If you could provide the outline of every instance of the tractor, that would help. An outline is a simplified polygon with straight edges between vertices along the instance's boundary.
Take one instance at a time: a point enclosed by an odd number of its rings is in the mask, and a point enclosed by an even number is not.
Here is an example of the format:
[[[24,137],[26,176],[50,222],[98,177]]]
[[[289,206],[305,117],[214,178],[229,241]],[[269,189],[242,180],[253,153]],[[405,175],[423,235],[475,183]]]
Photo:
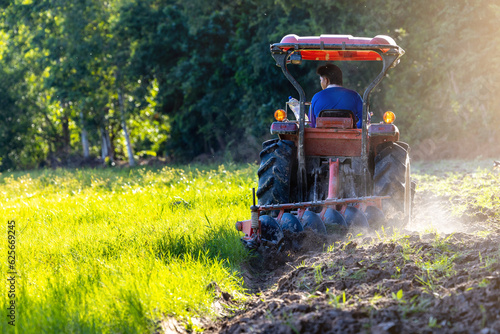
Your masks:
[[[404,52],[391,37],[380,35],[373,38],[363,38],[346,35],[326,35],[302,37],[291,34],[282,38],[281,42],[270,45],[271,54],[285,76],[297,91],[299,96],[296,120],[288,120],[288,102],[285,109],[278,109],[275,113],[276,122],[272,123],[270,132],[279,137],[262,143],[261,162],[258,171],[258,190],[253,189],[253,204],[251,208],[251,219],[237,222],[236,229],[245,233],[241,240],[250,249],[257,249],[262,242],[280,244],[284,236],[284,231],[299,232],[309,228],[318,233],[324,234],[337,228],[375,228],[385,222],[387,210],[399,215],[402,226],[410,221],[412,201],[412,183],[410,177],[409,145],[399,140],[399,129],[394,125],[395,115],[390,111],[385,113],[381,123],[371,123],[369,97],[374,88],[379,84],[389,70],[397,65]],[[356,128],[356,117],[351,110],[323,110],[317,118],[315,127],[308,126],[306,119],[306,107],[310,106],[302,87],[289,71],[286,66],[300,64],[304,61],[382,61],[382,70],[364,91],[361,128]]]

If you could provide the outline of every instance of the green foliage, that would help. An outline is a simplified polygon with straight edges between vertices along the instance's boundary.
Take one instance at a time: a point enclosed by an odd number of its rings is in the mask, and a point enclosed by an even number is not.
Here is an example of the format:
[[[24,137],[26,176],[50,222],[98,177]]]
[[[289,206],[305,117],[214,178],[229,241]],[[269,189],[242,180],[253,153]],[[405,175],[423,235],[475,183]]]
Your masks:
[[[19,107],[16,101],[16,90],[9,88],[14,85],[19,78],[19,72],[9,73],[0,69],[0,75],[2,79],[0,82],[0,91],[5,92],[0,95],[0,156],[0,170],[14,168],[21,165],[30,166],[33,157],[39,157],[40,153],[39,144],[35,142],[31,136],[36,131],[32,126],[32,120],[34,117],[31,103],[27,102],[26,104]]]
[[[500,16],[500,7],[491,0],[457,1],[438,0],[430,4],[423,1],[314,1],[276,0],[242,1],[114,0],[110,1],[88,0],[74,2],[42,0],[4,4],[0,10],[0,62],[2,78],[0,115],[10,115],[14,109],[19,117],[14,127],[7,118],[1,117],[0,126],[17,135],[1,136],[1,169],[34,167],[43,161],[62,161],[81,151],[81,133],[88,132],[91,155],[99,155],[103,135],[110,135],[112,156],[123,158],[126,154],[124,136],[121,132],[124,123],[130,129],[132,145],[141,156],[154,154],[179,159],[191,159],[200,154],[230,151],[233,158],[252,160],[240,148],[247,145],[257,152],[259,140],[266,137],[273,111],[283,105],[288,96],[297,94],[270,57],[269,44],[280,41],[285,34],[314,35],[333,33],[363,36],[390,35],[407,51],[401,62],[373,92],[371,106],[376,122],[387,109],[395,111],[403,140],[413,145],[416,158],[455,156],[454,149],[465,155],[481,146],[481,154],[494,154],[500,121],[496,108],[500,103],[497,92],[500,79],[499,37],[495,28]],[[380,69],[380,63],[364,64],[355,62],[342,64],[346,86],[361,93]],[[317,64],[311,62],[289,68],[304,87],[309,101],[320,88],[314,70]],[[124,122],[122,122],[118,100],[120,93],[124,98]]]
[[[393,299],[399,303],[405,303],[405,300],[403,298],[403,290],[401,289],[397,291],[397,293],[392,292],[391,295]]]

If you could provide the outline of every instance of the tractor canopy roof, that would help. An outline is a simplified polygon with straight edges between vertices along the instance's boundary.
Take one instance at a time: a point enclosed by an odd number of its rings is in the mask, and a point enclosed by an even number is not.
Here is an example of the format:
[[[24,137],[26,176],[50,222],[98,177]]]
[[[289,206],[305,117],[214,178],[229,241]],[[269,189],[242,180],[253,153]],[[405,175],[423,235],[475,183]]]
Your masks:
[[[373,38],[355,37],[348,35],[330,35],[310,36],[300,37],[293,34],[289,34],[282,38],[281,42],[271,45],[271,49],[277,50],[278,49],[287,53],[291,51],[294,53],[299,52],[303,60],[324,61],[382,61],[385,54],[395,54],[400,56],[404,54],[404,50],[398,46],[391,37],[383,35],[378,35]]]

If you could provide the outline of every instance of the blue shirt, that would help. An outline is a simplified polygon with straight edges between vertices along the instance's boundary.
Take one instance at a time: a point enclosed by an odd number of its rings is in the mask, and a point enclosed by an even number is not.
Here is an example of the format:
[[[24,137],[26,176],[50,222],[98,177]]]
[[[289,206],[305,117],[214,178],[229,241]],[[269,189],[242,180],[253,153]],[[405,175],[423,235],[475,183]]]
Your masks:
[[[352,90],[339,86],[335,87],[327,88],[315,94],[312,99],[309,114],[309,118],[312,127],[316,127],[316,119],[321,111],[327,109],[350,110],[358,117],[357,128],[361,128],[363,103],[362,99],[358,93]]]

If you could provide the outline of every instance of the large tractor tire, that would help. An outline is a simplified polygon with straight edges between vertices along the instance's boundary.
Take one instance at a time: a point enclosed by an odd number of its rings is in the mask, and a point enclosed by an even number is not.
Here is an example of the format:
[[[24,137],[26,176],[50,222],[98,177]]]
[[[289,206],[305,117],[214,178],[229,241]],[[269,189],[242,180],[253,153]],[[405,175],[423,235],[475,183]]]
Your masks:
[[[290,189],[292,168],[295,157],[295,145],[292,141],[275,139],[263,143],[263,149],[260,154],[261,162],[258,172],[259,183],[257,192],[258,202],[259,205],[264,205],[285,203],[289,203],[290,199]]]
[[[410,160],[408,152],[409,148],[407,143],[397,142],[387,143],[385,147],[379,152],[375,158],[375,165],[373,178],[374,192],[374,196],[389,196],[391,197],[383,202],[385,212],[391,206],[394,211],[402,213],[404,218],[403,224],[405,225],[409,222],[411,217],[412,195],[412,184],[410,176]]]

